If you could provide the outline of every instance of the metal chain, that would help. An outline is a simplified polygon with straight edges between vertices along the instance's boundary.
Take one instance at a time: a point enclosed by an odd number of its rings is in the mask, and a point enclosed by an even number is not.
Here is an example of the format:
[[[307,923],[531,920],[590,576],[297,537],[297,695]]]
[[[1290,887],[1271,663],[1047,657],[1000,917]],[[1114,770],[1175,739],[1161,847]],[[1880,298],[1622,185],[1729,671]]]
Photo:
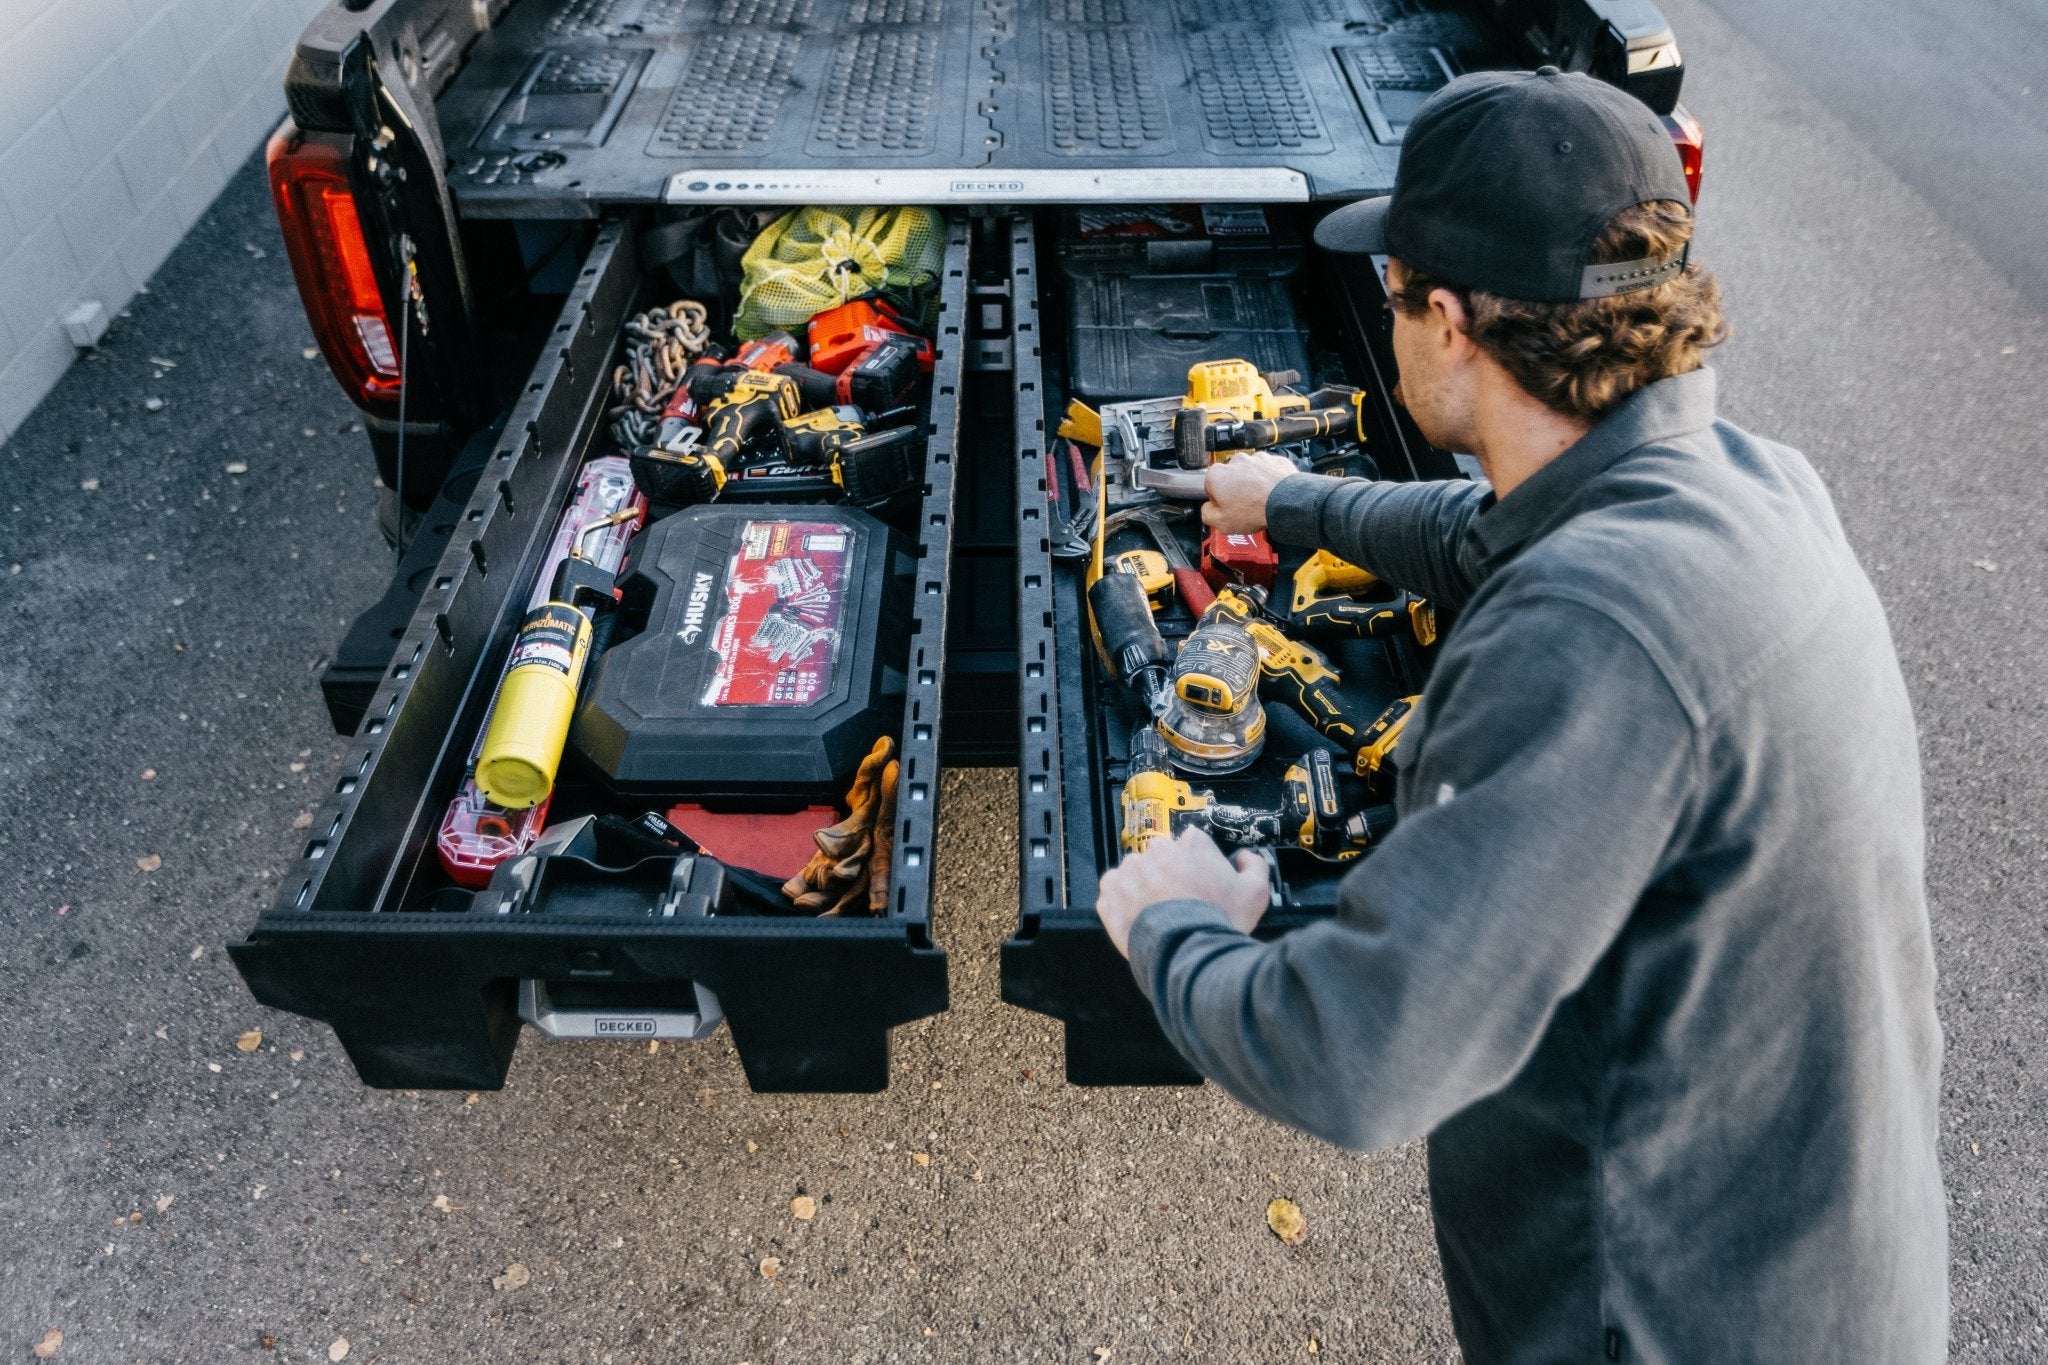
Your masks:
[[[695,300],[683,299],[629,318],[624,325],[625,361],[614,369],[613,404],[607,414],[615,441],[621,449],[630,451],[653,441],[661,414],[685,378],[690,363],[703,354],[710,340],[707,308]]]

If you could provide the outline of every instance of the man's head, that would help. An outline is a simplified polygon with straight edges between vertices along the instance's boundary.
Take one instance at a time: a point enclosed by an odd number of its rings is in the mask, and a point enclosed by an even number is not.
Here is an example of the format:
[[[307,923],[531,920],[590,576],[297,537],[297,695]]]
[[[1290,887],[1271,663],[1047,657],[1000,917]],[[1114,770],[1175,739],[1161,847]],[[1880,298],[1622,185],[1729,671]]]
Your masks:
[[[1482,73],[1454,80],[1428,102],[1411,125],[1394,194],[1331,213],[1317,229],[1317,242],[1333,252],[1387,254],[1403,398],[1426,437],[1442,447],[1471,449],[1469,428],[1484,384],[1502,377],[1561,416],[1588,423],[1646,384],[1699,367],[1703,352],[1726,336],[1715,280],[1688,260],[1693,220],[1681,163],[1658,118],[1628,94],[1591,78],[1546,68],[1536,73]]]

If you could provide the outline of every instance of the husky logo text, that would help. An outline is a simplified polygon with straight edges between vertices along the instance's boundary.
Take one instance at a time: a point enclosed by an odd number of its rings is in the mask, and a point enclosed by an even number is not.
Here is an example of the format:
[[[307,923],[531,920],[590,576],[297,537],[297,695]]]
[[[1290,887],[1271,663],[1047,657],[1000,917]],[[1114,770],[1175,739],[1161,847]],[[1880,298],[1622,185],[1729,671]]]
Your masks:
[[[692,644],[701,636],[711,593],[713,578],[710,573],[698,572],[694,577],[686,607],[683,627],[679,633],[683,643]]]

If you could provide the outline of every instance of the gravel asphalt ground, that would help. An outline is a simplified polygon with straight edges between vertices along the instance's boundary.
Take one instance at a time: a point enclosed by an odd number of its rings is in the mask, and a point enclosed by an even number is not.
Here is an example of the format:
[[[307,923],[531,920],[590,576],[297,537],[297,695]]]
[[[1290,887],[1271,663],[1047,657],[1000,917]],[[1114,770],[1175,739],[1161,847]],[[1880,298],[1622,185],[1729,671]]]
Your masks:
[[[365,443],[310,344],[255,164],[245,170],[107,338],[0,451],[0,1001],[0,1360],[20,1359],[55,1329],[65,1362],[520,1362],[1453,1361],[1417,1147],[1363,1158],[1332,1151],[1246,1114],[1215,1090],[1078,1090],[1064,1085],[1054,1024],[999,1004],[996,953],[1016,906],[1014,774],[996,769],[948,774],[935,933],[951,954],[953,1011],[896,1034],[894,1086],[875,1097],[754,1096],[724,1035],[699,1046],[523,1043],[502,1093],[366,1091],[324,1027],[255,1006],[223,952],[266,903],[339,756],[314,685],[324,654],[386,576]],[[1800,84],[1697,0],[1666,0],[1691,65],[1687,100],[1711,132],[1700,254],[1721,272],[1739,334],[1720,357],[1726,415],[1813,455],[1888,605],[1921,723],[1930,827],[1928,869],[1948,1041],[1943,1149],[1951,1198],[1955,1360],[2017,1363],[2046,1357],[2048,923],[2040,887],[2048,852],[2048,628],[2048,318],[1928,200]],[[1308,1242],[1289,1250],[1265,1229],[1266,1201],[1283,1194],[1306,1211]]]

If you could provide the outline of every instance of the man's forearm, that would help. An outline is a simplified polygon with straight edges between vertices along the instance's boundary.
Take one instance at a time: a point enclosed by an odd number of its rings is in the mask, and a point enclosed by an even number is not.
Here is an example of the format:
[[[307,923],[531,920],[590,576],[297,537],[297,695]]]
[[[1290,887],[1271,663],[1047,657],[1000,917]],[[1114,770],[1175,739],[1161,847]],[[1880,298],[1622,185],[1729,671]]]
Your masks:
[[[1461,480],[1399,483],[1295,473],[1278,484],[1267,498],[1266,511],[1269,537],[1277,543],[1326,549],[1394,584],[1428,597],[1449,611],[1462,606],[1477,585],[1476,566],[1468,562],[1464,548],[1468,530],[1486,492],[1485,485]]]
[[[1340,1146],[1365,1151],[1415,1134],[1363,1121],[1365,1111],[1355,1104],[1357,1076],[1337,1076],[1343,1069],[1310,1031],[1286,1027],[1268,1030],[1264,1020],[1247,1017],[1252,975],[1271,964],[1269,947],[1233,928],[1220,908],[1198,900],[1175,900],[1146,908],[1133,931],[1130,947],[1133,970],[1166,1036],[1194,1067],[1237,1099],[1267,1117]],[[1357,1057],[1370,1070],[1371,1053]],[[1381,1111],[1377,1118],[1400,1118]]]

